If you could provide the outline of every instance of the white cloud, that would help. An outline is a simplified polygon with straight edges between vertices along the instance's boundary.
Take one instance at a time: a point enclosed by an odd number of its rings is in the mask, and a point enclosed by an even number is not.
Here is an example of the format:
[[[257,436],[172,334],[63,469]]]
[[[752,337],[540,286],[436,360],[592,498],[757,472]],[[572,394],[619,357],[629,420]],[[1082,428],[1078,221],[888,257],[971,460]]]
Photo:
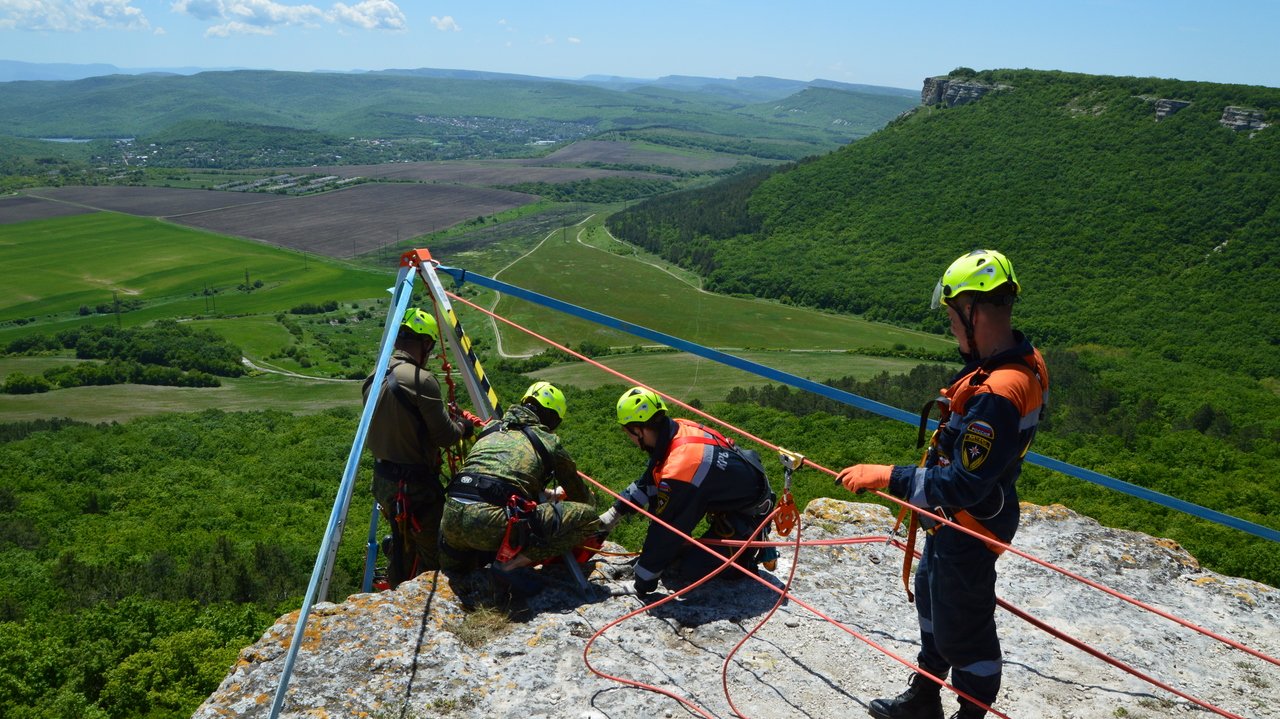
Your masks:
[[[429,21],[439,30],[444,31],[452,30],[456,32],[462,30],[451,16],[447,15],[442,17],[432,16]]]
[[[545,35],[539,44],[550,45],[556,42],[555,38],[549,35]]]
[[[224,17],[224,4],[222,0],[175,0],[170,7],[173,12],[190,15],[198,19],[206,20],[211,19],[218,19]]]
[[[334,5],[329,17],[334,21],[368,30],[407,30],[407,19],[396,3],[389,0],[364,0],[350,7],[340,2]]]
[[[170,7],[173,11],[203,20],[220,21],[206,30],[206,36],[225,37],[238,34],[273,34],[274,28],[294,26],[314,27],[321,22],[335,23],[366,30],[402,31],[408,28],[406,17],[394,0],[362,0],[349,5],[338,1],[327,12],[311,4],[292,5],[272,0],[173,0]],[[459,31],[460,28],[451,16],[430,19],[438,29]],[[26,2],[31,0],[0,0],[0,2]]]
[[[576,37],[569,37],[565,39],[571,44],[581,44],[581,39]]]
[[[149,29],[150,25],[142,10],[132,6],[132,0],[0,0],[0,29],[11,29],[45,31],[74,32],[83,30],[112,29],[143,30]]]
[[[274,29],[270,27],[264,27],[256,25],[252,25],[237,21],[231,21],[226,23],[209,27],[204,34],[207,37],[229,37],[233,35],[274,35]]]

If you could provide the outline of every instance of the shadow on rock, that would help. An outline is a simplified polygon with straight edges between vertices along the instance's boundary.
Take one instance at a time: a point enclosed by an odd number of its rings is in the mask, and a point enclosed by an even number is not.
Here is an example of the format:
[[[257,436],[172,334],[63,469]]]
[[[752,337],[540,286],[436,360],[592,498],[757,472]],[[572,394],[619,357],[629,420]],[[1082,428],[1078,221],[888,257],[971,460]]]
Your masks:
[[[768,611],[778,599],[778,593],[745,576],[737,580],[723,579],[718,577],[681,596],[675,601],[667,603],[650,611],[651,616],[673,620],[684,626],[696,626],[721,620],[738,621],[758,616]],[[781,592],[785,585],[778,577],[768,571],[760,571],[757,575]]]

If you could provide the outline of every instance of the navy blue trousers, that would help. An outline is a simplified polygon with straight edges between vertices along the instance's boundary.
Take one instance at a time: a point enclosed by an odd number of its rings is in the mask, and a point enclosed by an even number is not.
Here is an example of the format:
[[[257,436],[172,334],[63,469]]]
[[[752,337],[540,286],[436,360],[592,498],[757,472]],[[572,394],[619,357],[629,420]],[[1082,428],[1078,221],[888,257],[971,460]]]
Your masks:
[[[934,534],[927,536],[914,583],[921,638],[921,650],[918,656],[918,665],[941,678],[953,671],[952,684],[959,690],[988,705],[994,702],[1001,684],[1002,658],[994,615],[996,604],[995,584],[997,555],[982,542],[950,527],[940,526]]]

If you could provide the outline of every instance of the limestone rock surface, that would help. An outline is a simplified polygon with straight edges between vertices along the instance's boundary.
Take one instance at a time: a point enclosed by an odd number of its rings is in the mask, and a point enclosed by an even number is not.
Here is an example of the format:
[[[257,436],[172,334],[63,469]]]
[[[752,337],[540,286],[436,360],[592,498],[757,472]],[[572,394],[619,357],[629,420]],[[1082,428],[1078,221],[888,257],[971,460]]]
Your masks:
[[[921,96],[921,105],[928,105],[942,104],[948,107],[952,107],[968,104],[976,101],[992,90],[1000,89],[994,86],[972,81],[953,79],[946,77],[931,77],[924,80]]]
[[[591,579],[597,590],[587,599],[578,593],[563,569],[546,568],[549,589],[530,599],[527,619],[498,625],[483,642],[468,634],[460,591],[442,576],[426,574],[393,592],[353,595],[341,603],[316,605],[303,640],[281,716],[346,718],[498,717],[603,719],[693,716],[673,699],[592,674],[582,654],[595,632],[642,605],[635,596],[608,593],[630,587],[625,557],[606,557],[595,564]],[[901,551],[875,542],[801,547],[789,601],[731,657],[727,675],[728,695],[743,717],[864,717],[870,699],[898,694],[911,670],[874,648],[871,643],[913,662],[917,644],[915,612],[901,590]],[[1045,624],[1199,699],[1246,718],[1280,718],[1280,668],[1066,577],[1008,551],[997,563],[1000,598]],[[1060,507],[1025,506],[1016,548],[1274,657],[1280,657],[1280,590],[1206,571],[1187,553],[1169,541],[1105,527]],[[647,682],[685,698],[711,717],[734,716],[721,682],[726,656],[769,611],[793,567],[792,550],[784,547],[776,571],[761,573],[765,581],[719,582],[610,628],[591,645],[588,660],[598,671]],[[1212,717],[1208,711],[1122,671],[1003,610],[997,611],[1005,662],[1004,687],[995,708],[1012,718]],[[241,655],[223,682],[194,715],[197,719],[268,716],[297,614],[286,615]],[[801,516],[803,540],[883,537],[893,523],[888,512],[877,505],[816,499]],[[806,606],[830,615],[857,637],[819,618]],[[955,701],[945,693],[948,715]]]
[[[1228,106],[1224,109],[1219,121],[1221,125],[1238,132],[1245,131],[1256,131],[1264,129],[1269,126],[1265,123],[1265,113],[1258,109],[1233,106]]]

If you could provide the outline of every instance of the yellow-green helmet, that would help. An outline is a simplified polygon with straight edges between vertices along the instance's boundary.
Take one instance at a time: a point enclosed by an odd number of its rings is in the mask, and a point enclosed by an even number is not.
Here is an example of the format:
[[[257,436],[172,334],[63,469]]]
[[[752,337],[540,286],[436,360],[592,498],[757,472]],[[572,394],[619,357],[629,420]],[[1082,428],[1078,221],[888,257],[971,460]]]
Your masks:
[[[563,421],[567,413],[567,404],[564,394],[560,390],[550,383],[545,381],[539,381],[531,385],[521,398],[521,403],[531,398],[541,406],[553,412]]]
[[[958,258],[948,267],[935,287],[930,307],[935,310],[948,300],[964,292],[987,293],[1009,283],[1012,287],[1014,296],[1021,291],[1011,263],[1002,253],[992,250],[976,249]]]
[[[435,319],[430,313],[418,308],[408,308],[404,316],[402,326],[419,335],[426,335],[438,342],[439,338],[438,326]]]
[[[620,425],[646,422],[659,411],[665,412],[667,408],[660,396],[650,390],[637,386],[626,391],[619,399],[617,403],[617,420]]]

